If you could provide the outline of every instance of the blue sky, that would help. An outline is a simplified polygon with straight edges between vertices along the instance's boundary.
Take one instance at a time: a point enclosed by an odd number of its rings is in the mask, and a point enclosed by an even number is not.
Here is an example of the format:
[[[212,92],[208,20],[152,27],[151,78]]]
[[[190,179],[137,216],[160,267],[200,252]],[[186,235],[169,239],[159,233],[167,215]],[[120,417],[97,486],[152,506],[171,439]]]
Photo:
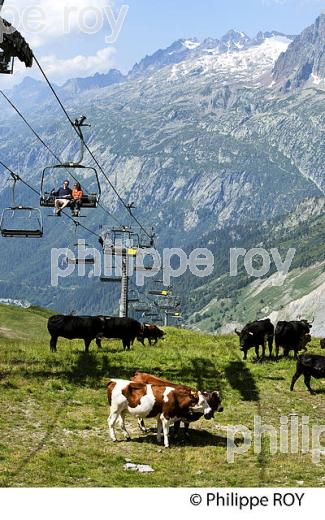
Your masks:
[[[5,0],[6,9],[13,8],[18,16],[18,26],[32,45],[37,55],[42,61],[52,79],[58,83],[62,83],[70,77],[88,76],[98,72],[105,72],[112,67],[118,68],[124,72],[128,71],[135,62],[180,38],[196,36],[200,39],[208,37],[220,37],[228,30],[232,28],[243,31],[252,36],[260,30],[276,30],[289,34],[296,34],[312,23],[325,7],[325,0]],[[116,41],[107,45],[104,37],[111,34],[112,23],[107,15],[110,6],[116,19],[122,12],[120,31],[116,30]],[[27,26],[23,22],[23,14],[29,13],[34,6],[42,13],[42,30],[38,30],[37,24]],[[11,81],[19,83],[26,73],[19,63],[14,78],[5,78],[7,87]],[[80,17],[93,28],[96,24],[96,18],[97,14],[98,30],[86,34],[80,23]],[[67,8],[76,9],[68,18],[64,13]],[[68,19],[69,32],[64,29],[64,23]],[[27,74],[37,77],[37,73],[28,71]],[[0,78],[0,87],[4,87],[4,79]]]
[[[219,37],[232,28],[243,31],[252,36],[260,30],[276,30],[289,34],[297,34],[313,22],[325,6],[325,0],[178,0],[128,0],[129,10],[124,28],[121,32],[116,45],[118,52],[118,59],[124,69],[128,67],[143,56],[167,45],[179,38],[193,36],[203,39],[208,36]]]

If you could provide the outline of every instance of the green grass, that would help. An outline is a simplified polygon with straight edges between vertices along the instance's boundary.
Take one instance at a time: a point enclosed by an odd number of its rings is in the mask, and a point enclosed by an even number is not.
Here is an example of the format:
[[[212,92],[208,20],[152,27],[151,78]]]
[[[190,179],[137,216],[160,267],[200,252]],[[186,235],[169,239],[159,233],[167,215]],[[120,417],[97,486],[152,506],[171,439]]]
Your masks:
[[[124,353],[119,342],[107,342],[100,353],[93,344],[89,355],[84,354],[82,342],[70,342],[60,339],[57,354],[50,354],[46,322],[49,312],[37,309],[24,310],[0,306],[0,328],[6,328],[5,336],[0,336],[0,486],[5,487],[41,486],[54,487],[98,487],[226,486],[324,486],[324,463],[312,464],[310,454],[269,454],[267,438],[262,442],[262,452],[256,455],[252,448],[245,454],[237,457],[234,464],[228,464],[226,458],[227,426],[239,424],[252,428],[255,415],[261,415],[263,421],[279,429],[280,416],[295,413],[310,416],[310,424],[323,424],[325,407],[322,390],[314,398],[308,394],[302,380],[298,380],[294,394],[288,391],[295,364],[292,359],[260,363],[255,363],[252,350],[246,363],[242,361],[237,338],[230,336],[217,337],[169,328],[166,340],[156,347],[143,347],[137,342],[133,351]],[[139,431],[135,420],[127,417],[127,425],[132,437],[131,443],[124,442],[118,429],[119,442],[114,444],[109,439],[106,420],[108,411],[105,386],[110,377],[129,378],[137,368],[175,381],[206,389],[221,389],[225,413],[216,415],[214,421],[201,420],[191,426],[191,440],[184,443],[181,436],[178,444],[166,449],[156,444],[154,433],[143,434]],[[136,463],[150,464],[155,471],[149,474],[126,472],[123,467],[126,459]],[[314,339],[311,350],[318,352],[318,341]],[[313,387],[321,389],[322,383],[313,381]],[[154,429],[155,421],[148,419],[147,425]]]

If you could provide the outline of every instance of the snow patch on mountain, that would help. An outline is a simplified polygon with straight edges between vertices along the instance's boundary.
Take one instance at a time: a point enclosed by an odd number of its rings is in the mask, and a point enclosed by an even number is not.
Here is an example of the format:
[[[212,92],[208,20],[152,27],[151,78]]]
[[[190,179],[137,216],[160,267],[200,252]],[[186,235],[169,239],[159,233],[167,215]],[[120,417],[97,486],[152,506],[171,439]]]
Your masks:
[[[217,79],[227,81],[232,77],[238,81],[250,79],[252,81],[259,79],[264,74],[272,71],[274,64],[281,53],[285,51],[292,40],[282,36],[273,36],[266,39],[259,45],[255,45],[244,49],[240,51],[220,52],[219,48],[207,49],[197,56],[191,57],[180,63],[173,65],[170,69],[168,80],[173,81],[180,79],[195,72],[200,75],[207,74],[219,75]]]

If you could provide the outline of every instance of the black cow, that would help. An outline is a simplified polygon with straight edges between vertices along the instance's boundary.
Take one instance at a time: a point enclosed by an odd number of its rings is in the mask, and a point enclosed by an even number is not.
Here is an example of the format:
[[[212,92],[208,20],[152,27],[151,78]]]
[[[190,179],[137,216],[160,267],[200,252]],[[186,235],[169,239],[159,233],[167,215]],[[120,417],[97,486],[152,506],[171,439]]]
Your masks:
[[[277,324],[275,332],[275,338],[276,358],[278,358],[280,346],[284,349],[284,356],[287,357],[290,350],[294,350],[294,357],[297,358],[299,350],[307,351],[306,345],[311,341],[311,337],[310,333],[312,326],[307,320],[301,320],[299,321],[281,321]]]
[[[145,343],[145,339],[147,339],[151,347],[153,343],[155,345],[156,345],[159,339],[163,339],[165,335],[165,332],[157,326],[153,324],[144,324],[142,334],[137,338],[139,342],[141,342],[143,346]]]
[[[262,346],[262,357],[265,357],[266,341],[268,344],[269,352],[269,356],[271,359],[272,352],[274,332],[274,327],[270,320],[271,319],[266,319],[253,322],[247,324],[241,332],[234,330],[240,339],[240,349],[244,354],[244,360],[248,359],[247,358],[247,354],[248,350],[254,347],[257,358],[259,360],[259,347]]]
[[[57,352],[57,343],[59,336],[69,340],[79,339],[83,339],[85,344],[85,351],[88,352],[90,344],[96,337],[97,346],[100,347],[100,343],[97,339],[104,331],[105,322],[103,318],[99,317],[89,317],[56,315],[49,318],[48,323],[48,331],[51,336],[50,345],[51,352]]]
[[[102,336],[109,339],[121,339],[123,343],[124,350],[130,350],[130,347],[133,343],[137,337],[141,337],[143,330],[143,325],[139,322],[131,318],[107,317],[102,317],[104,320],[104,328]],[[101,347],[101,337],[97,337],[97,344]]]
[[[299,356],[298,357],[296,372],[292,379],[290,390],[293,391],[295,384],[299,377],[303,374],[305,384],[311,395],[315,395],[316,392],[313,391],[310,385],[311,377],[318,379],[325,378],[325,357],[323,356],[311,354],[304,354]]]

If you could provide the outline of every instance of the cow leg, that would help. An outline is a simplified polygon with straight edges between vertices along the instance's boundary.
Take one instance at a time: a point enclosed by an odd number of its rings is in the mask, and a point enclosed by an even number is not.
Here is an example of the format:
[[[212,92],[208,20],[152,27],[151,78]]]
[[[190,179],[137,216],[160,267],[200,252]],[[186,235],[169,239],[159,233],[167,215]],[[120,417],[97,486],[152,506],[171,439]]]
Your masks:
[[[140,429],[143,433],[147,433],[149,431],[145,426],[144,419],[141,418],[141,420],[139,417],[138,421],[138,425]]]
[[[159,444],[161,443],[162,429],[162,421],[160,417],[158,417],[157,420],[157,443]]]
[[[312,390],[311,385],[310,387],[311,375],[309,374],[304,374],[304,380],[305,384],[311,395],[316,395],[316,392]]]
[[[58,338],[54,336],[51,336],[50,344],[50,348],[51,352],[56,352],[57,350],[57,344]]]
[[[263,360],[265,357],[266,345],[266,341],[265,338],[262,344],[262,356]]]
[[[102,348],[102,343],[101,345],[102,337],[97,337],[96,340],[96,344],[99,350],[103,349]]]
[[[189,430],[190,423],[188,422],[184,422],[184,434],[187,439],[191,438],[190,437]]]
[[[181,422],[180,420],[176,421],[175,421],[173,429],[173,435],[174,439],[177,439],[178,437],[179,432],[180,428]]]
[[[112,411],[111,412],[107,421],[108,423],[110,436],[112,441],[114,442],[118,441],[117,440],[114,427],[120,415],[118,411],[116,410]]]
[[[271,360],[272,355],[273,345],[273,337],[269,337],[268,340],[269,357]]]
[[[164,444],[165,448],[169,448],[169,436],[170,420],[165,418],[165,417],[162,413],[161,418],[162,426],[164,438]]]
[[[150,338],[148,338],[149,344],[151,348],[152,345],[152,339]]]
[[[280,346],[279,344],[276,340],[275,345],[275,358],[277,361],[279,356],[279,352]]]
[[[89,351],[89,347],[91,343],[92,340],[88,338],[86,339],[84,339],[85,348],[85,352],[88,353]]]
[[[259,359],[259,346],[256,346],[255,348],[256,358]]]
[[[125,440],[130,440],[130,436],[126,428],[125,423],[125,417],[126,413],[125,411],[121,413],[118,418],[119,425],[123,433]]]
[[[295,384],[298,379],[302,374],[303,372],[302,368],[299,366],[298,365],[296,372],[293,377],[292,380],[290,388],[291,391],[295,390],[294,389]]]
[[[128,339],[123,339],[122,342],[123,342],[123,346],[124,350],[130,350],[130,340]]]

